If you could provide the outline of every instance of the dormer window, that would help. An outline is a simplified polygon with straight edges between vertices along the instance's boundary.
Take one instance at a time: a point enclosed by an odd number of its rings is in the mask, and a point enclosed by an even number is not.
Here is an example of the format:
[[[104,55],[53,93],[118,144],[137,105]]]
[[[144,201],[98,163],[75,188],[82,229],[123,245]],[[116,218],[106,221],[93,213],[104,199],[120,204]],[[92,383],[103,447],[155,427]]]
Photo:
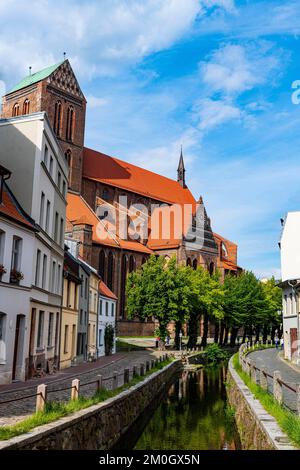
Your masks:
[[[227,259],[228,257],[228,252],[226,247],[224,243],[222,242],[221,241],[220,249],[220,253],[221,259]]]

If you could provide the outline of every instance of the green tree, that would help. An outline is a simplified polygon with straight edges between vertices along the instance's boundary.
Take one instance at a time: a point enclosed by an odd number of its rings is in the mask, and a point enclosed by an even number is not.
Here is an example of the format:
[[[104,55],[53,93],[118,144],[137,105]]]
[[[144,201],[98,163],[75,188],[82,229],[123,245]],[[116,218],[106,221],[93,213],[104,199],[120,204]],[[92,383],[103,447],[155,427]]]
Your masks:
[[[189,301],[191,306],[190,310],[189,325],[189,336],[188,347],[192,348],[196,346],[198,336],[200,319],[203,318],[203,332],[201,345],[205,347],[207,345],[208,327],[209,320],[219,320],[223,318],[223,307],[224,291],[220,281],[220,274],[217,272],[211,276],[208,271],[200,267],[195,270],[191,270],[190,275],[190,297]]]
[[[276,284],[275,278],[273,277],[262,284],[263,289],[266,301],[266,307],[265,320],[266,320],[263,324],[263,342],[266,343],[268,334],[271,333],[271,339],[275,340],[274,339],[275,330],[280,328],[282,320],[282,291]]]
[[[153,317],[159,322],[159,336],[164,340],[168,332],[167,327],[172,320],[181,325],[185,322],[189,314],[189,299],[190,291],[188,281],[189,281],[188,268],[177,265],[175,257],[167,262],[163,257],[158,257],[151,255],[147,262],[142,266],[140,270],[133,272],[128,276],[126,289],[127,295],[127,311],[129,319],[137,316],[142,320]]]

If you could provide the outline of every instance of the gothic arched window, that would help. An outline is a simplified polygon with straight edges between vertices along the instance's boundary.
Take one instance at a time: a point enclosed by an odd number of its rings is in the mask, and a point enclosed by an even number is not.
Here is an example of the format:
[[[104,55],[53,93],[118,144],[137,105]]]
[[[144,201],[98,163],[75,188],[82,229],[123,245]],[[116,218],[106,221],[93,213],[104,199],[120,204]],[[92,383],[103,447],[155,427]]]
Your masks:
[[[189,258],[187,258],[186,262],[186,266],[192,266],[191,259]]]
[[[215,266],[213,262],[212,261],[209,265],[209,274],[212,275],[213,275],[215,270]]]
[[[135,265],[136,265],[134,256],[132,254],[129,259],[129,272],[131,272],[135,270]]]
[[[122,257],[121,268],[121,282],[120,301],[120,314],[123,318],[125,316],[125,312],[126,294],[126,288],[127,268],[127,258],[125,254],[124,253]]]
[[[12,114],[13,117],[18,116],[20,112],[20,107],[18,103],[15,103],[13,107]]]
[[[102,280],[105,281],[105,270],[106,258],[104,250],[101,250],[99,254],[99,270],[98,268],[99,276],[100,274]]]
[[[197,270],[195,269],[197,269],[197,263],[198,265],[197,260],[198,259],[194,259],[193,262],[193,269]]]
[[[54,123],[54,130],[55,134],[59,137],[60,136],[61,124],[62,109],[62,105],[60,101],[57,101],[55,104]]]
[[[27,99],[26,99],[23,104],[23,115],[29,114],[30,105],[30,101]]]
[[[109,197],[109,192],[107,188],[104,188],[102,194],[102,199],[106,201],[108,201]]]
[[[66,135],[66,139],[70,141],[74,140],[73,139],[74,119],[75,117],[74,108],[71,106],[69,106],[67,112],[67,118]]]
[[[72,164],[72,153],[70,149],[68,149],[65,153],[65,158],[68,165],[69,172],[68,173],[68,179],[70,183],[71,170]]]
[[[147,260],[144,256],[142,259],[142,264],[141,262],[142,265],[146,263],[147,261]]]
[[[108,257],[107,276],[107,284],[109,288],[109,289],[113,290],[113,286],[114,268],[114,260],[113,253],[111,252],[109,252]]]

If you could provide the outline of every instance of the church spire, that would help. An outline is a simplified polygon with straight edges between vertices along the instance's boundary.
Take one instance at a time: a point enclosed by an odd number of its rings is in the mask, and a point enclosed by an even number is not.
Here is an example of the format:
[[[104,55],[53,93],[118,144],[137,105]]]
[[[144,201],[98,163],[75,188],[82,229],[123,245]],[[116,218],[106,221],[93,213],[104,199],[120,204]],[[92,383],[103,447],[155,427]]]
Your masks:
[[[181,150],[179,162],[177,172],[177,180],[182,187],[185,188],[186,188],[185,179],[185,170],[183,156],[182,146],[181,145]]]

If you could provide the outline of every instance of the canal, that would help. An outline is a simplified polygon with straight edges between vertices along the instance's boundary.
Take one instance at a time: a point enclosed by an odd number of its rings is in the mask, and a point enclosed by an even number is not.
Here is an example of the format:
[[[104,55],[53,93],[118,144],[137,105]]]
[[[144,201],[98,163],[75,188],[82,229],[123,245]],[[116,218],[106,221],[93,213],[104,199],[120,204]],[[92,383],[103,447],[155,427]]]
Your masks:
[[[226,367],[206,368],[191,372],[184,369],[166,389],[160,399],[147,410],[114,448],[121,449],[154,450],[232,450],[240,448],[239,436],[235,426],[234,417],[227,404],[225,387]]]

